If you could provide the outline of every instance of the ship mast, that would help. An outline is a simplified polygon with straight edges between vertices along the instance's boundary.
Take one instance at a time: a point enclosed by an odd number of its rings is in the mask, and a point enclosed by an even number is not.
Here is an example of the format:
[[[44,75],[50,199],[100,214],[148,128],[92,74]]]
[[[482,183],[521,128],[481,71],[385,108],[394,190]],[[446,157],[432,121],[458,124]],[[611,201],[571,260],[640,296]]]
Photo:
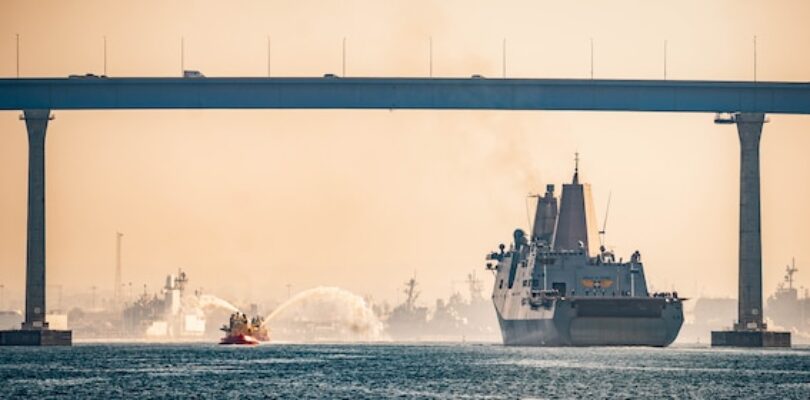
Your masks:
[[[786,271],[785,280],[788,284],[789,285],[789,289],[793,289],[792,285],[793,283],[793,276],[798,270],[795,266],[795,258],[796,257],[792,258],[792,264],[787,266],[786,267]]]
[[[408,309],[412,309],[415,305],[416,300],[419,295],[419,292],[415,290],[416,284],[415,278],[411,278],[406,284],[406,288],[404,292],[407,296],[406,304]]]
[[[471,272],[473,273],[468,274],[467,278],[467,282],[469,287],[470,295],[470,301],[473,302],[479,299],[483,299],[482,292],[481,281],[475,277],[475,271]]]

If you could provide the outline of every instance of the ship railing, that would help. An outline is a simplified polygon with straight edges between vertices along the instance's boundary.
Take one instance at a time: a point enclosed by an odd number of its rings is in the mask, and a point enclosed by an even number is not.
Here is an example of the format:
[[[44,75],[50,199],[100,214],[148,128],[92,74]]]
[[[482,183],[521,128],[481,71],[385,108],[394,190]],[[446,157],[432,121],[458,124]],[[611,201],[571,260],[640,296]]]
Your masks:
[[[533,297],[543,296],[548,297],[559,297],[559,291],[555,289],[531,289],[531,293]]]
[[[549,290],[537,289],[533,289],[529,292],[531,296],[529,300],[530,305],[534,308],[540,307],[549,308],[551,307],[556,299],[560,298],[560,294],[559,291],[553,289]]]
[[[574,250],[556,250],[550,251],[541,249],[538,251],[538,255],[547,256],[561,256],[582,255],[586,255],[585,251],[580,249]]]

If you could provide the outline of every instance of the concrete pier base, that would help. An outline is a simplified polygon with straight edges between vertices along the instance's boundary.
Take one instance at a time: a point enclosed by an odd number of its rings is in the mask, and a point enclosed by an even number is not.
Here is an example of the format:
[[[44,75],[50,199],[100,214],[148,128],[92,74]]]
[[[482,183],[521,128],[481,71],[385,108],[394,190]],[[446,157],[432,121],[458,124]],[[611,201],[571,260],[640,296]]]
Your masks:
[[[791,347],[791,337],[790,332],[760,331],[711,331],[711,343],[712,347],[731,347],[764,348],[771,347],[780,348],[787,348]]]
[[[72,346],[72,331],[67,330],[33,329],[24,329],[22,330],[16,330],[0,331],[0,346]]]

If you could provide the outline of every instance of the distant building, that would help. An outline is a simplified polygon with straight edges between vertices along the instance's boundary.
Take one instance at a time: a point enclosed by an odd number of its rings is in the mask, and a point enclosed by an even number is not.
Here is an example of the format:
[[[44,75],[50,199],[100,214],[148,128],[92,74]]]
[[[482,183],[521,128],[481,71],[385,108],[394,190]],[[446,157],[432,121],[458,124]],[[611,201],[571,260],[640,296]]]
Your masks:
[[[21,312],[16,310],[14,311],[0,311],[0,330],[7,330],[20,329],[22,323],[24,318]]]

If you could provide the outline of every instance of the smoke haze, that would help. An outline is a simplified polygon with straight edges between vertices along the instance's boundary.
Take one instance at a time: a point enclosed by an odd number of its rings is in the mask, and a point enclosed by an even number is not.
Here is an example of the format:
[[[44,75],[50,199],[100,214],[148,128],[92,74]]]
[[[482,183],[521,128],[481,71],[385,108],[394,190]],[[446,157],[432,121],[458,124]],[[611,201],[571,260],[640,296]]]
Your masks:
[[[293,293],[319,286],[338,286],[382,301],[400,303],[402,283],[415,273],[427,305],[451,292],[453,281],[483,267],[483,255],[509,239],[514,227],[527,227],[525,195],[571,179],[574,152],[580,152],[582,178],[593,185],[595,205],[601,220],[609,191],[613,193],[607,240],[623,258],[640,249],[653,290],[676,289],[684,295],[735,296],[737,291],[738,145],[735,128],[714,125],[709,114],[423,111],[57,111],[47,134],[47,246],[49,303],[53,305],[57,286],[66,293],[112,292],[116,231],[124,232],[123,282],[155,291],[165,274],[183,267],[193,286],[238,304],[286,299],[289,284]],[[273,76],[316,76],[341,72],[341,41],[346,36],[348,76],[426,76],[429,72],[429,37],[433,38],[433,76],[501,76],[502,39],[507,38],[507,74],[511,77],[586,77],[589,73],[589,38],[594,37],[596,78],[662,78],[663,40],[668,40],[668,79],[752,79],[752,36],[759,38],[758,80],[810,81],[810,56],[805,52],[810,6],[803,1],[680,2],[677,8],[665,3],[636,1],[563,3],[544,1],[295,1],[123,1],[5,1],[0,14],[0,77],[15,77],[15,33],[21,34],[21,74],[26,78],[102,72],[102,37],[107,35],[109,76],[179,76],[180,37],[185,36],[185,66],[212,76],[265,76],[267,37],[271,36]],[[764,289],[769,294],[782,276],[783,266],[794,255],[800,266],[809,261],[810,189],[810,121],[807,117],[773,115],[762,139],[762,178]],[[17,112],[2,112],[0,116],[0,272],[7,307],[22,308],[25,256],[27,137]],[[810,273],[798,273],[798,287],[810,284]]]

